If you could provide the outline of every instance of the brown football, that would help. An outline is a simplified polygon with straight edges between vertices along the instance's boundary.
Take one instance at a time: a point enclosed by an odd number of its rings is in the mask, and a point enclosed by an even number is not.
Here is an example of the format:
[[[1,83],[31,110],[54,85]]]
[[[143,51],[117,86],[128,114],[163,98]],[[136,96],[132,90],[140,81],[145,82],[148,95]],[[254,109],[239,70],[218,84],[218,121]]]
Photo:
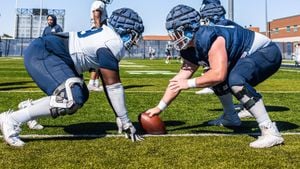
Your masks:
[[[155,135],[166,134],[166,129],[164,123],[158,115],[155,115],[151,117],[149,117],[149,115],[144,112],[139,115],[139,121],[140,125],[144,130],[147,134],[151,134]]]

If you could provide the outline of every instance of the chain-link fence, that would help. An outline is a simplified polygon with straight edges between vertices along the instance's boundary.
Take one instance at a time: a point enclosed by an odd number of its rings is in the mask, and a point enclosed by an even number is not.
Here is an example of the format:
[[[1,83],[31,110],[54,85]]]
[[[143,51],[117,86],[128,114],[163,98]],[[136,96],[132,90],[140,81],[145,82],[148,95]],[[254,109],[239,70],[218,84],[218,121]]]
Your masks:
[[[125,53],[125,57],[134,58],[149,59],[149,47],[154,48],[155,52],[154,59],[157,58],[164,58],[165,56],[165,49],[168,42],[168,41],[149,40],[145,41],[141,40],[138,47],[134,47],[129,54],[129,52]],[[19,56],[23,56],[24,51],[33,40],[34,39],[30,39],[23,38],[19,39],[4,39],[0,40],[0,57]],[[291,60],[293,59],[293,54],[295,50],[294,43],[292,42],[276,42],[279,47],[281,50],[284,59]],[[174,57],[179,55],[179,53],[174,49],[172,49],[172,54]]]

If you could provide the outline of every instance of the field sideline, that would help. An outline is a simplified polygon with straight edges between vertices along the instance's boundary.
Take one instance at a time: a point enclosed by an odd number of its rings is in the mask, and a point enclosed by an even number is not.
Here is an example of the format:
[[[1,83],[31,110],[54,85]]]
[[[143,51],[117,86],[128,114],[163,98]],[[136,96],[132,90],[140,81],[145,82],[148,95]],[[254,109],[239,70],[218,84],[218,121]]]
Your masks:
[[[0,147],[0,168],[109,168],[214,168],[300,168],[300,103],[300,70],[292,68],[283,67],[272,77],[255,88],[262,93],[269,114],[276,123],[285,140],[285,145],[275,147],[268,149],[253,149],[248,146],[250,142],[254,141],[259,134],[257,124],[253,118],[242,119],[242,126],[237,128],[216,127],[207,125],[207,121],[217,118],[222,112],[221,106],[215,95],[195,95],[196,89],[181,92],[180,96],[161,115],[166,125],[168,134],[160,136],[145,135],[144,142],[133,143],[117,133],[117,129],[112,111],[107,102],[103,92],[98,93],[92,92],[89,99],[82,109],[72,116],[66,116],[55,119],[47,118],[40,119],[39,122],[45,126],[45,130],[37,131],[29,130],[27,126],[23,126],[21,136],[26,143],[25,147],[19,149],[11,148],[1,140]],[[143,60],[127,59],[121,62],[121,77],[125,90],[129,115],[137,129],[140,129],[137,121],[137,117],[139,113],[157,104],[163,93],[169,79],[178,71],[180,64],[173,60],[169,64],[165,64],[163,60]],[[26,72],[24,68],[22,59],[0,58],[0,113],[9,109],[16,109],[19,102],[30,98],[37,99],[45,95],[38,89]],[[84,74],[85,80],[88,80],[89,74]],[[195,76],[201,75],[200,69]]]

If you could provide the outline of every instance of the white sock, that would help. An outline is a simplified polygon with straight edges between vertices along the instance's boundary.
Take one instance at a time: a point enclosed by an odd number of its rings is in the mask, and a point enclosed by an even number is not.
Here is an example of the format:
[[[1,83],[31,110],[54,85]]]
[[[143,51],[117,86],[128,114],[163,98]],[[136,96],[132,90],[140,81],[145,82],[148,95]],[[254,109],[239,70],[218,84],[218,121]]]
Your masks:
[[[50,109],[50,96],[48,96],[43,98],[36,100],[38,101],[33,101],[34,104],[27,107],[23,109],[18,110],[12,113],[11,116],[15,121],[19,123],[23,123],[37,118],[47,116],[51,116]]]
[[[257,102],[256,102],[254,106],[249,109],[251,110],[249,110],[256,119],[256,120],[258,123],[259,124],[267,123],[271,122],[271,120],[267,112],[262,99],[261,99]]]
[[[94,84],[95,87],[99,87],[99,79],[95,79]]]
[[[221,96],[218,96],[219,99],[223,107],[224,115],[225,116],[231,116],[236,113],[234,107],[232,95],[233,94],[229,93]]]
[[[106,86],[108,95],[112,105],[117,115],[121,120],[123,124],[130,122],[130,120],[128,116],[125,100],[125,94],[124,89],[121,83],[115,83],[117,84],[108,85]]]
[[[89,85],[94,85],[95,81],[96,80],[90,79],[89,81]]]

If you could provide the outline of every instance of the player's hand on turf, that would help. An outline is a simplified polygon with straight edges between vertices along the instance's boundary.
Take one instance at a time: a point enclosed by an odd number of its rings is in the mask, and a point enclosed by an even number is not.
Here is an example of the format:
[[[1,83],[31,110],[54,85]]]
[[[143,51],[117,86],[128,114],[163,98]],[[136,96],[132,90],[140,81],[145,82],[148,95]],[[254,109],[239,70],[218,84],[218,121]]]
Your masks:
[[[161,112],[161,111],[158,107],[154,107],[154,108],[149,109],[146,111],[144,112],[150,116],[148,117],[151,117],[155,115],[159,115]]]
[[[176,79],[172,80],[174,79],[170,80],[169,86],[168,86],[171,90],[175,92],[179,92],[180,90],[184,90],[189,88],[188,84],[187,80],[188,81],[187,79],[178,79],[174,80]]]
[[[127,123],[123,125],[123,130],[125,133],[125,137],[132,140],[132,142],[139,141],[145,140],[144,139],[144,138],[138,134],[137,135],[136,130],[135,128],[131,122]]]

